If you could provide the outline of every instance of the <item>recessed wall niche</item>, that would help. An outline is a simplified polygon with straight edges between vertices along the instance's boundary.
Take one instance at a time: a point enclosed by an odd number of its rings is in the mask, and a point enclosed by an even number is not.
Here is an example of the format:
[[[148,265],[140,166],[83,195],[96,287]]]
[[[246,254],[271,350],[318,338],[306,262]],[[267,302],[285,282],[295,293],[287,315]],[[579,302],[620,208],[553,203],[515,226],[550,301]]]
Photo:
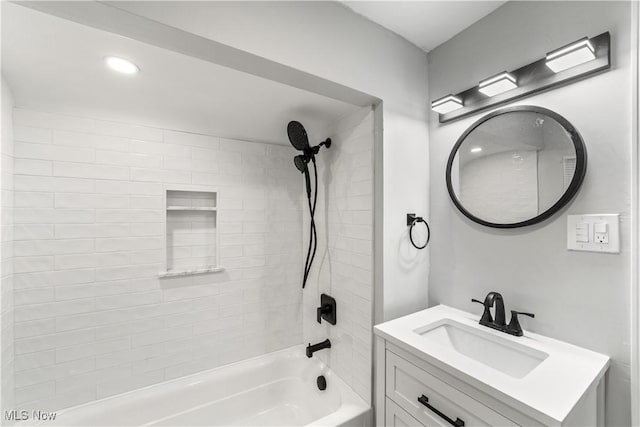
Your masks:
[[[219,263],[218,201],[219,195],[217,191],[196,191],[180,189],[166,189],[165,196],[166,215],[165,222],[165,271],[160,273],[160,277],[209,273],[223,270]]]

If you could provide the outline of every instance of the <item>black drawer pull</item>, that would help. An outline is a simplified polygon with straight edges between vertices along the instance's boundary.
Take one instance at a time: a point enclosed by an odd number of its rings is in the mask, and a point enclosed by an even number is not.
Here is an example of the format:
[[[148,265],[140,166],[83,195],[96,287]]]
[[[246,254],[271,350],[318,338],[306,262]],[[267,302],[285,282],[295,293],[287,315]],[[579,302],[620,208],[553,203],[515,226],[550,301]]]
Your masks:
[[[450,418],[434,407],[427,402],[429,402],[428,398],[424,394],[416,400],[420,403],[425,406],[450,424],[455,427],[464,427],[465,423],[462,419],[458,418],[454,421]]]

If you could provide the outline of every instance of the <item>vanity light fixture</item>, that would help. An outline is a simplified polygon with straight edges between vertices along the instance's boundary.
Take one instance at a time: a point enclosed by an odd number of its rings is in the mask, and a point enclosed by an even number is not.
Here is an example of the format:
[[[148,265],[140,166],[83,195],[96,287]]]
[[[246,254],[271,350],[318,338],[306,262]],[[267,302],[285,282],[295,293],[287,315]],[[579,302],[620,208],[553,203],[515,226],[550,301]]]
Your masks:
[[[128,60],[118,57],[113,56],[105,57],[105,64],[113,70],[123,74],[133,75],[139,73],[139,67],[132,62]]]
[[[473,153],[477,153],[482,152],[482,147],[474,147],[470,149],[470,152]]]
[[[432,102],[432,109],[440,114],[445,114],[463,107],[463,101],[459,98],[452,95],[448,95],[444,97],[436,100]]]
[[[596,58],[595,50],[588,37],[586,37],[546,54],[546,66],[550,68],[554,73],[557,73],[592,60]]]
[[[468,116],[481,111],[562,86],[609,70],[611,66],[610,55],[610,34],[606,32],[590,38],[586,37],[552,51],[519,68],[505,71],[485,79],[474,86],[467,89],[436,100],[432,102],[432,109],[439,114],[438,121],[444,123]]]
[[[485,95],[491,97],[508,91],[517,88],[516,78],[511,74],[505,71],[494,76],[484,80],[479,83],[479,91]]]

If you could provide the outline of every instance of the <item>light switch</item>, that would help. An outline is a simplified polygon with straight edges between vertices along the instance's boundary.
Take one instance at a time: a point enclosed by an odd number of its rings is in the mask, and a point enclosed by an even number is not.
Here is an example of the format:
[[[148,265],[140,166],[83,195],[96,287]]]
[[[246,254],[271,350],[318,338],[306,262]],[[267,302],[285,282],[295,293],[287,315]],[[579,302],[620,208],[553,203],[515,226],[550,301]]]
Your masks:
[[[614,253],[620,253],[619,220],[619,214],[600,214],[590,215],[587,214],[583,215],[567,215],[567,248],[571,250]]]
[[[576,242],[589,242],[589,223],[580,222],[576,224],[575,237]]]

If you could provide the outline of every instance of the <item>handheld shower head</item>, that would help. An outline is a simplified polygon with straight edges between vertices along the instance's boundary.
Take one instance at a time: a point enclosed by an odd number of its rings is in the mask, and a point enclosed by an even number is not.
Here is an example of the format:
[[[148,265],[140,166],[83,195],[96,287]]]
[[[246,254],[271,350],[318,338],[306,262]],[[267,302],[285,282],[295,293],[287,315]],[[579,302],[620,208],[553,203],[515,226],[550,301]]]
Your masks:
[[[309,142],[308,137],[306,131],[304,127],[300,122],[296,121],[292,121],[288,123],[287,130],[288,137],[292,146],[300,151],[309,150]]]
[[[304,174],[305,178],[305,182],[307,194],[308,197],[311,197],[311,184],[309,170],[307,164],[309,160],[305,155],[299,155],[294,157],[294,163],[296,167],[300,172]]]
[[[294,164],[297,169],[302,173],[304,173],[307,168],[307,164],[310,160],[303,155],[298,155],[294,157]]]

